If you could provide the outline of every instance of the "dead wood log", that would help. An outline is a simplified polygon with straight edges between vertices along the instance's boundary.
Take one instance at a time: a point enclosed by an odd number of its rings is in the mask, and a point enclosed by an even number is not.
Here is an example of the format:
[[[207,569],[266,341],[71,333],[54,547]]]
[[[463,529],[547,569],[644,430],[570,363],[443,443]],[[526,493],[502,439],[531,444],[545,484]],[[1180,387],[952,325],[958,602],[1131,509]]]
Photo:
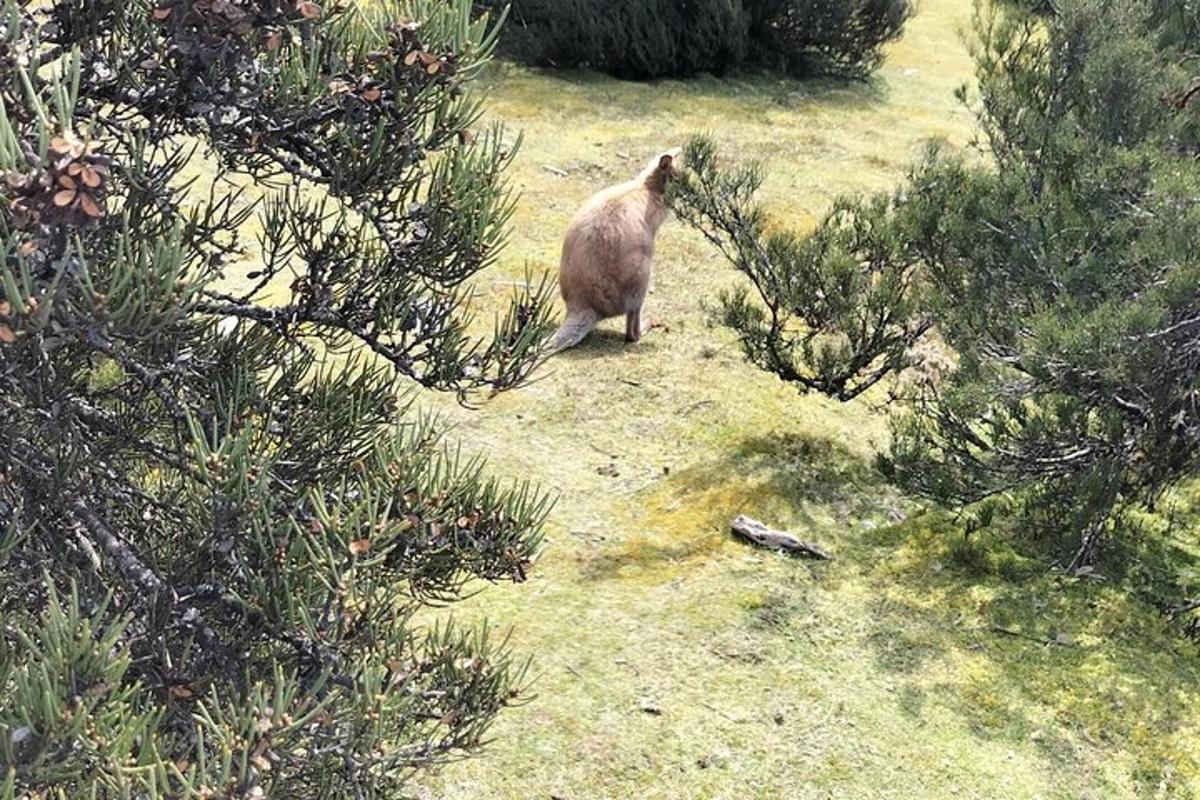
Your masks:
[[[740,514],[731,524],[733,533],[762,547],[794,555],[829,561],[833,557],[817,545],[801,540],[789,533],[772,529],[761,522]]]

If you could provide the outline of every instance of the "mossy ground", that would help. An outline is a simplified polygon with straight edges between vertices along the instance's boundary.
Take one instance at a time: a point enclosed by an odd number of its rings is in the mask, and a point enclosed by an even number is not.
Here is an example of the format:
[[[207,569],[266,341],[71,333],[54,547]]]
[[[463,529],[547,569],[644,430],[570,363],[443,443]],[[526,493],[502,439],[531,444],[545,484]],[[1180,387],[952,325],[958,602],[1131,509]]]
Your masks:
[[[495,471],[530,479],[559,494],[544,554],[526,585],[490,587],[454,611],[461,620],[487,619],[511,634],[514,647],[533,656],[536,700],[501,717],[487,753],[426,780],[418,795],[449,800],[493,798],[1076,798],[1200,796],[1197,654],[1149,603],[1130,572],[1100,581],[1062,580],[1025,552],[1022,538],[966,537],[953,520],[923,511],[880,481],[870,463],[886,435],[885,416],[868,402],[845,405],[798,394],[745,364],[726,332],[708,326],[702,306],[735,277],[696,234],[672,224],[661,235],[649,315],[666,324],[633,347],[623,344],[620,323],[609,323],[577,349],[553,360],[534,384],[467,413],[427,397],[450,416],[466,449],[489,454]],[[770,171],[764,195],[783,224],[808,226],[838,194],[895,186],[929,137],[962,146],[971,136],[971,118],[951,96],[972,76],[963,36],[972,12],[968,0],[927,0],[873,84],[848,85],[755,78],[631,84],[587,73],[537,72],[501,65],[492,77],[491,115],[526,135],[513,175],[522,197],[504,264],[478,282],[482,294],[503,294],[526,270],[553,270],[561,236],[573,211],[596,189],[632,176],[649,155],[704,131],[714,137],[725,155],[762,160]],[[741,546],[726,533],[730,518],[744,512],[827,545],[837,560],[812,566]]]

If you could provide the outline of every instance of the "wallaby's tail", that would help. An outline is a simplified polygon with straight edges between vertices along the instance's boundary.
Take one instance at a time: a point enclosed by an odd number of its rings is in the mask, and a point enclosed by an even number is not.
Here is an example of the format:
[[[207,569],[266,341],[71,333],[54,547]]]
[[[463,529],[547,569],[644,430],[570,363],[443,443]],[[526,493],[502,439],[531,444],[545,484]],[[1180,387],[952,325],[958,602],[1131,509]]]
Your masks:
[[[590,309],[580,309],[576,310],[569,310],[565,321],[551,341],[551,352],[558,352],[574,346],[580,342],[595,326],[599,320],[598,315]]]

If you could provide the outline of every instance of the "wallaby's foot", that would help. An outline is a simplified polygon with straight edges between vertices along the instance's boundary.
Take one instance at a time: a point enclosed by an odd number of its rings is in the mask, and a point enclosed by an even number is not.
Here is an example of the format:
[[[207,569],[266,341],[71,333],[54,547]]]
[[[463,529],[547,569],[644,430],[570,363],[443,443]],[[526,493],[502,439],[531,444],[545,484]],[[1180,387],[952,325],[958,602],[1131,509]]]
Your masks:
[[[626,332],[625,341],[628,343],[635,343],[640,340],[643,331],[642,327],[641,310],[639,310],[626,314]]]
[[[669,326],[660,320],[656,319],[652,319],[648,321],[641,321],[640,318],[635,329],[632,323],[627,323],[626,343],[635,343],[640,341],[641,337],[653,330],[658,329],[669,330]]]

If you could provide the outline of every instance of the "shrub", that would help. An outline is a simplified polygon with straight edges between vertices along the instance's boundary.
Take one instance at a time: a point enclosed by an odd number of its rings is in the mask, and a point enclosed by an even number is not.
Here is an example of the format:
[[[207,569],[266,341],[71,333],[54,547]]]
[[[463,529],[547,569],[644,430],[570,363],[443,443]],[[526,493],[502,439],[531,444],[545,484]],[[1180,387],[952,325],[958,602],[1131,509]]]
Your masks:
[[[435,424],[405,409],[411,382],[472,397],[521,383],[537,360],[546,329],[546,293],[521,291],[491,332],[471,325],[468,282],[503,246],[512,205],[503,175],[511,153],[499,130],[474,131],[482,109],[470,86],[496,39],[488,20],[472,23],[467,0],[356,3],[339,8],[294,0],[59,0],[33,12],[23,0],[5,0],[0,18],[0,797],[337,800],[398,797],[412,772],[478,749],[493,717],[522,696],[522,665],[485,630],[415,622],[422,609],[454,600],[469,580],[522,580],[539,542],[546,504],[537,492],[499,482],[443,444]],[[195,177],[198,148],[233,179]]]
[[[764,65],[777,67],[791,74],[806,75],[820,74],[862,77],[877,68],[882,57],[882,46],[900,36],[911,11],[909,0],[745,0],[750,17],[749,32],[752,59]]]
[[[626,78],[642,79],[710,72],[718,75],[738,66],[751,65],[780,69],[796,75],[831,74],[860,77],[878,66],[882,44],[899,37],[909,13],[908,0],[614,0],[604,4],[588,0],[512,0],[512,19],[504,43],[507,55],[530,63],[559,66],[586,66]]]
[[[512,16],[505,35],[504,52],[517,59],[539,64],[559,66],[586,66],[624,78],[642,79],[707,71],[719,74],[743,61],[746,50],[746,20],[741,0],[614,0],[601,4],[590,0],[519,0],[512,5]]]
[[[677,188],[679,211],[708,234],[751,279],[751,287],[726,299],[725,318],[754,362],[801,387],[848,399],[907,365],[914,340],[933,327],[958,355],[958,366],[943,380],[918,383],[897,419],[885,471],[909,490],[951,507],[969,507],[998,497],[1024,512],[1026,521],[1071,543],[1062,561],[1071,568],[1085,566],[1122,508],[1151,504],[1174,483],[1200,473],[1200,203],[1200,112],[1190,46],[1175,34],[1198,23],[1194,8],[1150,0],[1063,0],[1050,15],[1011,5],[981,17],[976,57],[980,91],[979,116],[986,167],[934,149],[894,194],[842,202],[810,237],[769,234],[752,199],[759,172],[719,168],[709,144],[697,142],[688,154],[697,174]]]

